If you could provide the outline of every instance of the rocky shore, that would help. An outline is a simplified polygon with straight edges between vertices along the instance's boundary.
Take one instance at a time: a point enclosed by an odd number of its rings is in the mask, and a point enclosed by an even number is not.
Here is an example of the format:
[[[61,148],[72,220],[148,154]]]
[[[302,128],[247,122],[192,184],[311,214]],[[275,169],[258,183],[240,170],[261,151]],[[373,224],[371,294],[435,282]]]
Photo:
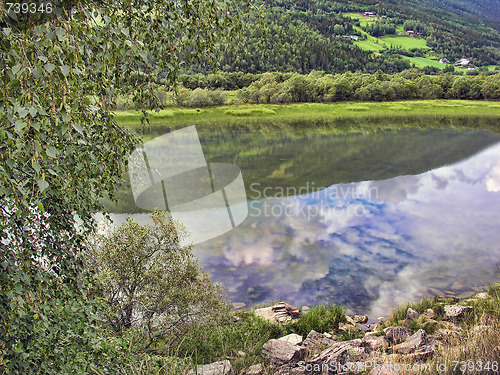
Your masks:
[[[443,298],[438,312],[431,309],[419,312],[409,306],[403,319],[389,322],[381,320],[374,324],[366,324],[370,317],[361,315],[345,315],[345,321],[338,324],[332,332],[317,332],[313,330],[304,337],[294,333],[275,339],[271,339],[263,346],[262,353],[263,363],[254,364],[242,373],[247,375],[288,374],[359,374],[384,375],[434,373],[453,373],[452,366],[468,374],[498,374],[500,363],[500,334],[498,330],[498,322],[484,312],[477,318],[478,311],[475,306],[492,298],[486,293],[479,293],[466,300],[449,299]],[[299,309],[284,302],[280,302],[272,306],[255,310],[254,314],[276,324],[289,324],[307,312],[307,308]],[[482,339],[493,343],[483,362],[479,363],[475,357],[470,359],[474,362],[453,361],[453,352],[468,350],[474,346],[478,346]],[[197,374],[210,375],[226,375],[235,374],[229,360],[225,360],[207,365],[198,367]],[[358,338],[345,341],[337,341],[335,333],[340,331],[353,332]],[[487,362],[490,357],[494,359]]]

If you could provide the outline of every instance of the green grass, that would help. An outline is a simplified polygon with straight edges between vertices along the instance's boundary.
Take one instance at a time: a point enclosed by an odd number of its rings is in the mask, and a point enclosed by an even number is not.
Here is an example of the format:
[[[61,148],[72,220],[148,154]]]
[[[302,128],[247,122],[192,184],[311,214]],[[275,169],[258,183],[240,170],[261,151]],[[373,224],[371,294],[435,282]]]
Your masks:
[[[380,51],[384,49],[385,48],[381,46],[370,40],[361,40],[363,41],[358,41],[354,42],[355,45],[364,50],[371,51]]]
[[[443,64],[438,61],[423,57],[413,57],[401,56],[404,58],[409,60],[413,63],[414,63],[416,67],[421,68],[425,67],[426,66],[430,66],[435,67],[439,69],[444,69],[446,66],[446,64]]]
[[[412,118],[422,116],[454,118],[472,116],[500,118],[500,107],[496,102],[482,101],[438,100],[416,100],[412,101],[383,102],[385,103],[369,102],[300,103],[285,105],[276,105],[254,104],[217,106],[200,109],[190,109],[171,107],[158,113],[150,112],[150,124],[144,129],[151,134],[156,129],[168,128],[173,129],[193,125],[218,126],[222,124],[229,124],[238,125],[243,121],[247,123],[258,122],[262,124],[266,121],[274,122],[279,121],[284,122],[296,120],[313,120],[372,119],[392,117]],[[121,126],[138,131],[142,128],[141,122],[142,112],[116,110],[115,119]]]
[[[360,25],[364,28],[367,24],[375,22],[375,21],[380,18],[376,17],[370,17],[360,13],[343,13],[342,16],[353,19],[357,19],[360,21]]]
[[[497,67],[497,65],[488,65],[487,67],[489,71],[494,71]]]
[[[329,307],[322,305],[312,308],[297,321],[296,323],[292,324],[290,328],[293,333],[296,333],[304,337],[313,330],[320,333],[336,331],[340,322],[345,322],[346,320],[344,311],[341,306],[333,305]]]
[[[404,49],[411,49],[415,48],[422,49],[430,49],[426,44],[426,40],[422,38],[403,36],[387,36],[379,38],[380,43],[387,46],[400,47]]]

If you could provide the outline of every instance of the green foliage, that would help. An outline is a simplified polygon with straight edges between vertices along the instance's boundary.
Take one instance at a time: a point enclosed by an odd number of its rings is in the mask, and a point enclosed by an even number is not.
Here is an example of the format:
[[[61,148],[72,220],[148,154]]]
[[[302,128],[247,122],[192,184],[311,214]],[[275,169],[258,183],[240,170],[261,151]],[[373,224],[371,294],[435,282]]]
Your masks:
[[[182,356],[191,356],[196,363],[203,364],[208,363],[228,357],[236,357],[237,359],[233,362],[233,366],[237,369],[245,368],[261,360],[261,353],[263,345],[269,340],[284,336],[287,332],[284,326],[271,323],[251,313],[238,313],[243,319],[235,323],[231,322],[224,325],[208,328],[200,327],[194,330],[192,334],[181,342],[179,346],[174,349],[176,354]],[[238,351],[243,351],[246,356],[238,358]]]
[[[425,298],[415,303],[408,303],[399,307],[393,311],[389,320],[378,327],[377,331],[382,333],[384,328],[392,326],[405,326],[415,332],[421,329],[425,330],[428,334],[433,334],[439,326],[436,323],[429,320],[426,316],[422,316],[408,323],[403,322],[405,321],[407,313],[407,309],[411,308],[421,314],[425,312],[426,310],[431,309],[438,315],[434,320],[442,320],[444,313],[444,303],[438,298],[436,297],[432,299]]]
[[[83,272],[83,236],[93,230],[92,214],[101,208],[100,199],[105,196],[112,197],[124,172],[127,153],[136,145],[138,139],[113,122],[111,110],[118,95],[127,96],[138,107],[153,108],[159,106],[158,77],[163,74],[162,84],[175,84],[183,58],[206,58],[213,65],[215,43],[234,34],[241,26],[239,0],[218,2],[194,0],[180,2],[162,1],[122,1],[118,7],[115,1],[54,1],[52,12],[9,14],[3,2],[0,6],[0,175],[0,268],[0,371],[8,374],[27,373],[89,373],[91,366],[117,374],[122,363],[123,341],[109,338],[101,328],[102,304],[91,276]]]
[[[343,309],[341,306],[335,305],[328,307],[321,305],[312,308],[297,321],[290,325],[290,330],[305,337],[311,330],[314,330],[321,333],[326,332],[331,332],[337,330],[339,322],[345,322],[345,314]]]
[[[192,107],[203,107],[216,105],[220,105],[224,104],[225,100],[225,96],[223,92],[219,89],[213,90],[209,90],[205,89],[197,88],[191,91],[183,88],[181,88],[177,97],[177,103],[179,106]]]
[[[313,72],[307,75],[295,74],[280,82],[277,75],[273,73],[265,73],[247,87],[237,91],[237,99],[244,103],[270,103],[277,104],[297,102],[326,102],[352,100],[367,101],[387,101],[417,99],[440,99],[444,98],[476,100],[481,99],[500,99],[500,75],[458,76],[447,74],[436,76],[430,76],[414,71],[405,71],[405,72],[389,76],[354,73],[318,75]]]
[[[201,271],[196,259],[192,254],[192,246],[183,247],[179,245],[182,235],[171,217],[167,218],[165,212],[154,211],[152,215],[153,224],[141,226],[130,218],[119,228],[107,234],[96,237],[90,246],[89,265],[94,270],[104,289],[104,296],[111,308],[112,313],[109,319],[109,326],[118,334],[133,328],[132,339],[137,350],[144,350],[155,344],[159,339],[166,340],[168,346],[181,339],[185,339],[196,326],[202,329],[207,326],[228,319],[229,305],[222,297],[222,286],[211,284],[209,276]]]

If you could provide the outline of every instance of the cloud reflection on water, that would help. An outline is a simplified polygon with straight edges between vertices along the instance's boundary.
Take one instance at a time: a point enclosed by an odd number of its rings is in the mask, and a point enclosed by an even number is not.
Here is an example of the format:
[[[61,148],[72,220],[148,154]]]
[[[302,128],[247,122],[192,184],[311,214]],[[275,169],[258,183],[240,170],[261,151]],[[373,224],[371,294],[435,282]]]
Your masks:
[[[212,274],[214,280],[226,284],[231,301],[251,304],[282,299],[297,304],[340,303],[359,312],[369,312],[372,317],[386,313],[388,308],[427,295],[431,287],[446,292],[456,280],[465,286],[463,290],[455,290],[457,294],[494,281],[499,275],[496,265],[500,260],[500,143],[466,160],[415,176],[403,176],[381,181],[372,181],[334,186],[313,194],[281,199],[273,198],[251,202],[249,217],[241,226],[222,236],[195,246],[195,252],[204,268]],[[275,209],[265,216],[264,205]],[[350,194],[339,194],[340,186]]]

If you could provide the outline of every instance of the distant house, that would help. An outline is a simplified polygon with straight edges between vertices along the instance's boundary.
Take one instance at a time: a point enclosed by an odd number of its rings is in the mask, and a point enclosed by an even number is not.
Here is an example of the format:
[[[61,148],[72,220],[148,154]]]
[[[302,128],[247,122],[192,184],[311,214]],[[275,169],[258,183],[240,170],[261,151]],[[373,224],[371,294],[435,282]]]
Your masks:
[[[342,38],[346,39],[350,39],[352,37],[349,35],[342,35]]]
[[[372,12],[364,12],[364,15],[367,16],[374,16],[376,15]]]
[[[407,30],[406,33],[406,35],[413,37],[415,34],[416,33],[412,30]]]
[[[467,66],[471,65],[471,61],[469,59],[463,58],[459,60],[454,64],[457,66]]]
[[[358,41],[359,36],[355,35],[350,35],[350,38],[353,40]]]
[[[418,37],[419,36],[423,36],[423,33],[419,32],[417,32]]]
[[[447,58],[443,58],[439,60],[440,63],[445,64],[450,64],[450,62]]]

